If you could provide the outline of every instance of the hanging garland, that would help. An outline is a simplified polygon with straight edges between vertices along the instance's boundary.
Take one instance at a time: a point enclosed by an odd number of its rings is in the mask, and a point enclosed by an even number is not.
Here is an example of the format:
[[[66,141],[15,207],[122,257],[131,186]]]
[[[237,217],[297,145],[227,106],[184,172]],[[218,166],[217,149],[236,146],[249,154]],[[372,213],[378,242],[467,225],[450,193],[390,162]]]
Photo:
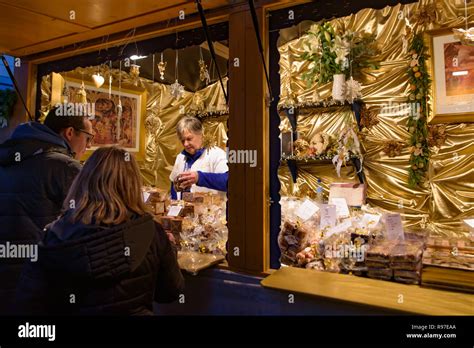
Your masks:
[[[408,73],[410,88],[408,99],[411,106],[411,115],[409,116],[407,124],[408,130],[411,135],[409,140],[410,150],[409,186],[413,188],[424,182],[428,168],[430,152],[428,141],[428,128],[427,123],[429,90],[431,81],[427,69],[426,62],[427,56],[422,34],[416,34],[411,42],[410,51],[411,58]]]

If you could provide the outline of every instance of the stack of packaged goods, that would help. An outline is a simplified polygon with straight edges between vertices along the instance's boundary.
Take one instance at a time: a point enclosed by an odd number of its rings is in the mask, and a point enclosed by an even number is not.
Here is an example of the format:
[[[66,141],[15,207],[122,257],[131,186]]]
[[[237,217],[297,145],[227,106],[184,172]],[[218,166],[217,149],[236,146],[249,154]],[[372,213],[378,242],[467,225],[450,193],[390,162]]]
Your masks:
[[[155,215],[160,216],[164,215],[170,203],[168,196],[166,191],[158,188],[150,187],[143,187],[143,193],[145,204],[149,206],[151,210]]]
[[[415,241],[404,241],[397,244],[391,249],[390,256],[390,266],[394,273],[394,281],[410,284],[420,284],[421,278],[423,243]]]
[[[437,237],[430,237],[427,241],[427,247],[424,253],[423,258],[422,286],[474,293],[474,244],[471,240],[452,239]]]
[[[281,255],[280,262],[284,265],[334,272],[349,273],[364,275],[367,270],[365,263],[365,254],[370,241],[375,240],[374,236],[379,235],[382,231],[381,225],[377,225],[379,218],[374,222],[371,217],[376,216],[359,209],[345,215],[333,211],[333,219],[331,225],[326,225],[327,215],[321,216],[321,212],[327,205],[307,199],[283,197],[281,203],[282,208],[283,224],[278,239]],[[305,214],[304,209],[310,210],[311,214]]]
[[[226,255],[226,243],[228,239],[228,233],[226,217],[226,203],[221,195],[192,193],[189,193],[182,197],[185,201],[182,211],[182,228],[179,234],[180,238],[180,245],[181,249],[189,251],[196,251],[202,253],[209,253],[222,255]]]
[[[366,265],[368,269],[367,273],[368,277],[373,278],[387,280],[391,280],[393,277],[393,271],[390,265],[390,253],[392,249],[397,242],[395,241],[389,241],[385,240],[380,242],[375,245],[371,246],[367,252],[366,261]]]
[[[228,237],[228,232],[226,222],[226,204],[220,195],[184,192],[183,195],[183,200],[166,202],[166,210],[167,214],[157,214],[156,218],[166,232],[171,233],[173,237],[178,250],[193,251],[204,253],[208,253],[225,255],[226,251],[225,245]]]

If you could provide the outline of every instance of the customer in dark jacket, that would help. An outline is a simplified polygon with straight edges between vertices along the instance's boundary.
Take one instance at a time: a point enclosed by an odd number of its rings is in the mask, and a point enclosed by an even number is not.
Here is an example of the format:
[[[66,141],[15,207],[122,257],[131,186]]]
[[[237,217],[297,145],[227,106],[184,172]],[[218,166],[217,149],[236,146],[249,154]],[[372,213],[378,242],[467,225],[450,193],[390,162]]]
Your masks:
[[[41,239],[45,225],[55,220],[61,212],[62,203],[75,177],[80,170],[81,166],[77,159],[81,157],[90,143],[92,136],[92,128],[91,123],[86,117],[74,116],[56,116],[57,107],[48,113],[44,124],[33,122],[21,124],[14,131],[10,139],[0,145],[0,245],[30,245],[35,244]],[[0,258],[0,315],[10,314],[8,308],[14,295],[15,290],[25,259],[19,258]]]
[[[29,263],[22,275],[17,292],[18,313],[46,314],[139,315],[153,315],[152,301],[171,302],[178,298],[183,289],[184,281],[177,263],[176,254],[164,231],[147,212],[147,208],[143,202],[139,169],[133,157],[118,147],[99,148],[86,162],[82,170],[75,180],[65,201],[65,214],[47,228],[45,237],[39,246],[38,261]]]

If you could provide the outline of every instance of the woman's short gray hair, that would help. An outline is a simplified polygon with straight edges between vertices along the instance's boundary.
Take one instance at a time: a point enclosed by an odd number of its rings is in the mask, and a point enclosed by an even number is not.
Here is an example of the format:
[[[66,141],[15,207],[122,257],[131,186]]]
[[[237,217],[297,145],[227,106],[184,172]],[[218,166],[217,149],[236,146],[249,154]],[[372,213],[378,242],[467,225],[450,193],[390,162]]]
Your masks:
[[[178,136],[181,137],[181,136],[185,130],[189,131],[196,134],[202,134],[203,129],[201,121],[197,118],[192,116],[184,116],[186,117],[181,118],[176,127],[176,131]]]

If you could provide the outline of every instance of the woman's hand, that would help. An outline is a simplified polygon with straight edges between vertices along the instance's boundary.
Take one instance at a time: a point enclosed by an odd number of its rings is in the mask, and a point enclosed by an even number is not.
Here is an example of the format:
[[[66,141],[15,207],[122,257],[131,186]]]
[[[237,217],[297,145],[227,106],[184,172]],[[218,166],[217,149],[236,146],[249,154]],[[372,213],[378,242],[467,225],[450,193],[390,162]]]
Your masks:
[[[184,189],[186,189],[190,188],[193,184],[197,184],[199,177],[198,172],[184,172],[180,174],[179,179],[180,187]]]

